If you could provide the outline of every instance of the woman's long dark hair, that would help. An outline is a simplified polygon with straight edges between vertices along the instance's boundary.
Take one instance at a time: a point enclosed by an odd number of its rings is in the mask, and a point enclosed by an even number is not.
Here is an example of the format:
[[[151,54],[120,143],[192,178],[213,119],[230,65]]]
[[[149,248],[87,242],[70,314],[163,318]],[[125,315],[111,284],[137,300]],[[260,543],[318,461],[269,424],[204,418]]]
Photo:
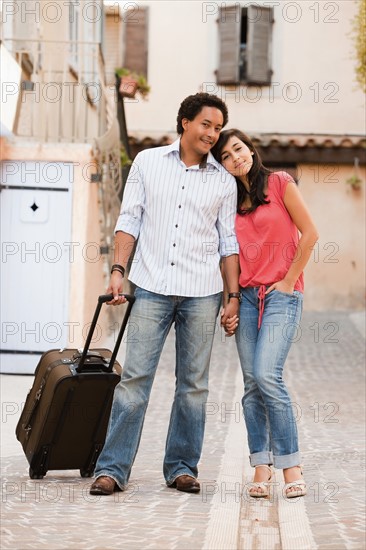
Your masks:
[[[270,203],[264,191],[268,177],[271,171],[264,166],[260,156],[253,144],[251,138],[239,130],[235,129],[230,129],[225,131],[221,132],[219,139],[212,150],[212,152],[217,161],[221,163],[221,156],[223,148],[231,137],[236,137],[244,143],[253,154],[253,163],[247,175],[249,186],[249,193],[246,189],[244,185],[239,178],[235,178],[237,183],[238,196],[237,207],[237,214],[244,215],[253,212],[261,205]],[[248,196],[249,196],[252,205],[247,209],[241,207]]]

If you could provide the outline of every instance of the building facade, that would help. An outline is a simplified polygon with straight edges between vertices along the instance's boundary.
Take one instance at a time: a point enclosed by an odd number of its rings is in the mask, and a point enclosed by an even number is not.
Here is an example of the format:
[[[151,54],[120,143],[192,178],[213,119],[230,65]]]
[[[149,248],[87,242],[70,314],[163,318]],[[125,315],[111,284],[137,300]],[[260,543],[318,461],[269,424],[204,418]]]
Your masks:
[[[41,352],[51,348],[81,347],[99,295],[104,293],[109,279],[114,226],[120,207],[121,174],[120,165],[120,136],[113,93],[107,88],[103,47],[105,16],[102,0],[87,2],[71,1],[41,2],[34,0],[2,2],[2,55],[7,61],[2,77],[1,117],[2,125],[0,173],[1,178],[2,267],[1,288],[1,307],[2,329],[1,372],[33,372]],[[115,321],[107,315],[99,328],[92,345],[97,348],[109,335],[108,327]]]
[[[133,154],[146,147],[168,143],[175,138],[176,116],[181,100],[188,95],[200,91],[215,93],[227,102],[229,113],[228,127],[238,127],[253,137],[266,164],[273,169],[283,168],[294,176],[316,221],[321,236],[306,271],[305,307],[309,309],[344,309],[364,307],[365,289],[365,217],[364,208],[366,148],[365,133],[365,98],[355,81],[355,55],[353,23],[360,5],[360,1],[308,2],[283,0],[226,2],[208,1],[185,2],[177,0],[169,2],[156,0],[144,2],[108,2],[107,33],[118,38],[119,48],[113,48],[115,62],[130,67],[132,54],[139,59],[138,69],[146,73],[151,89],[148,101],[137,99],[124,100],[131,147]],[[360,185],[350,185],[356,179]]]
[[[16,364],[32,373],[40,352],[51,347],[80,346],[91,318],[96,296],[104,291],[108,282],[114,224],[119,211],[121,191],[121,127],[128,136],[127,151],[132,157],[143,148],[170,143],[176,138],[176,117],[180,102],[188,95],[201,91],[218,94],[229,105],[229,127],[238,127],[252,136],[269,168],[288,170],[295,178],[317,224],[320,236],[306,271],[305,307],[309,309],[351,309],[364,307],[365,287],[365,97],[356,86],[353,25],[360,0],[339,0],[334,2],[270,1],[165,1],[39,0],[3,0],[1,7],[1,160],[2,256],[2,370]],[[115,70],[123,66],[145,76],[152,89],[147,99],[138,96],[117,101]],[[117,320],[108,313],[93,344],[99,345],[114,334]]]

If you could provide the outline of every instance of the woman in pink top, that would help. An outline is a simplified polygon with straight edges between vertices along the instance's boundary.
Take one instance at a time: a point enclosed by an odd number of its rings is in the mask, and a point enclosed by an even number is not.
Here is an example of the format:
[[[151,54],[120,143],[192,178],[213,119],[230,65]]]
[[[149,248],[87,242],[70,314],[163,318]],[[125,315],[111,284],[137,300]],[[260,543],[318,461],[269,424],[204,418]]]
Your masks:
[[[251,464],[255,469],[254,480],[250,485],[249,494],[254,497],[264,497],[269,495],[268,484],[272,475],[272,466],[283,470],[285,485],[285,495],[289,498],[306,495],[306,486],[301,471],[297,429],[288,391],[282,377],[284,364],[292,342],[297,333],[301,317],[304,284],[303,271],[318,237],[317,231],[299,191],[291,176],[285,172],[271,172],[263,166],[259,155],[249,137],[237,129],[223,131],[212,153],[237,180],[238,200],[236,222],[236,232],[240,250],[240,293],[229,299],[240,299],[240,317],[232,317],[226,322],[225,330],[230,335],[235,334],[244,380],[245,390],[242,402],[248,437]]]

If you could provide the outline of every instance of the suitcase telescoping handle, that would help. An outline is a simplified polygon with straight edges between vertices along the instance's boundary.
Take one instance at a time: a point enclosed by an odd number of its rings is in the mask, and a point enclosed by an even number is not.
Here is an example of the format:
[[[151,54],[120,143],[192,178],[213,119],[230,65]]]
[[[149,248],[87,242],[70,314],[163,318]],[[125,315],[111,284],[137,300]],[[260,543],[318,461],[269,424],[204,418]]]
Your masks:
[[[96,327],[98,318],[103,304],[113,300],[113,295],[111,294],[99,296],[97,306],[88,333],[82,354],[78,365],[75,372],[81,373],[88,354],[89,347]],[[123,294],[128,303],[128,306],[123,319],[111,357],[109,361],[109,365],[106,371],[111,373],[115,361],[130,314],[135,298],[133,295]]]

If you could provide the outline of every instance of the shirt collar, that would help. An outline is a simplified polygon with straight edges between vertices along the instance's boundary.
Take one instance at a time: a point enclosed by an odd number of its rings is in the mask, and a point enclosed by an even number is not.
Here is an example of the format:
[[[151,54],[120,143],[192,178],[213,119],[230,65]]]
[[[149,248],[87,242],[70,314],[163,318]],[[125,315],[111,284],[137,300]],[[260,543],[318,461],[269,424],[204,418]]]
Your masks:
[[[199,166],[200,169],[204,169],[207,170],[209,165],[213,167],[217,170],[221,170],[221,164],[217,162],[211,152],[209,152],[202,160]],[[164,155],[168,155],[168,154],[176,152],[179,158],[180,144],[180,139],[182,138],[179,138],[176,140],[171,144],[167,146]]]

